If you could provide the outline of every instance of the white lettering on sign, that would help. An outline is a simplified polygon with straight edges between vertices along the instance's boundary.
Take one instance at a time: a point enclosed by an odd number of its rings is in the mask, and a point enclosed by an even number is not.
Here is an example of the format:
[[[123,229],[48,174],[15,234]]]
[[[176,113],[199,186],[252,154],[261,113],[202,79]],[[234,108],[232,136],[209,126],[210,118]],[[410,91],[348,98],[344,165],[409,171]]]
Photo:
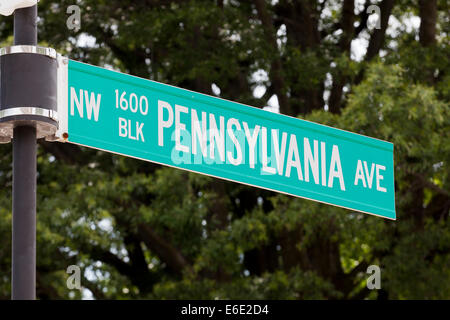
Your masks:
[[[288,152],[287,160],[286,173],[286,177],[290,177],[291,169],[293,167],[295,167],[297,171],[298,179],[303,182],[303,176],[301,166],[299,153],[298,148],[297,140],[295,135],[291,134],[289,147]],[[295,160],[292,158],[295,157]]]
[[[355,177],[354,185],[358,185],[359,181],[360,180],[361,180],[364,188],[367,188],[367,185],[365,179],[363,168],[361,160],[358,160],[356,172]]]
[[[341,192],[346,190],[339,149],[338,145],[331,145],[330,159],[326,158],[326,143],[304,137],[300,141],[296,135],[283,132],[278,129],[269,129],[261,124],[250,127],[248,123],[235,118],[226,119],[220,116],[179,105],[172,106],[167,101],[158,100],[158,145],[164,147],[165,141],[173,135],[175,143],[174,150],[190,156],[176,154],[178,160],[191,164],[190,155],[194,155],[194,164],[199,157],[211,164],[211,159],[217,161],[226,161],[235,166],[246,164],[251,168],[255,168],[256,164],[260,162],[262,174],[276,174],[290,178],[293,170],[296,169],[296,177],[301,181],[309,182],[329,188],[334,188],[336,179]],[[371,186],[375,170],[378,174],[386,167],[373,165],[372,169],[366,168]],[[127,134],[130,139],[130,133],[124,129],[129,128],[130,124],[124,122],[121,128],[123,135]],[[384,189],[379,185],[383,178],[381,175],[376,177],[378,191]],[[361,163],[361,173],[356,173],[364,175],[363,167]],[[362,183],[366,184],[367,180],[365,178]],[[190,128],[186,129],[190,120]]]
[[[387,189],[383,187],[380,186],[380,181],[383,180],[384,177],[380,174],[380,170],[386,171],[386,167],[378,164],[376,166],[376,184],[377,191],[386,192],[387,192]]]
[[[225,145],[224,122],[224,117],[222,116],[219,117],[219,125],[220,127],[218,131],[216,120],[214,115],[210,113],[209,117],[210,121],[210,158],[215,159],[215,149],[214,141],[216,143],[220,159],[223,163],[225,160]]]
[[[158,145],[162,147],[164,146],[164,128],[169,128],[172,126],[174,118],[172,108],[168,103],[164,101],[158,100]],[[164,110],[168,111],[168,116],[167,120],[164,120]]]
[[[117,89],[115,90],[116,96],[116,109],[121,109],[124,111],[130,110],[133,113],[137,113],[139,109],[140,114],[144,116],[148,114],[148,100],[146,96],[141,96],[138,100],[138,96],[134,93],[130,93],[128,100],[126,96],[127,93],[124,90],[120,95],[120,91]]]
[[[386,188],[382,187],[379,183],[385,178],[381,175],[380,170],[384,171],[386,170],[385,166],[373,163],[371,165],[369,171],[367,162],[365,161],[358,160],[357,165],[354,183],[356,187],[359,183],[360,180],[364,188],[372,189],[374,174],[377,176],[375,177],[376,183],[376,190],[382,192],[387,192]]]
[[[336,179],[341,192],[346,190],[339,149],[338,145],[331,145],[328,149],[331,155],[327,158],[327,146],[325,142],[305,137],[300,138],[295,135],[276,129],[270,129],[260,124],[255,124],[252,128],[247,122],[234,118],[227,119],[221,116],[176,104],[172,105],[166,101],[158,100],[157,105],[157,123],[158,145],[163,148],[167,138],[164,133],[168,129],[172,131],[168,135],[174,138],[176,151],[189,156],[180,155],[182,161],[190,161],[190,153],[195,156],[194,160],[199,158],[212,164],[216,161],[227,162],[235,166],[246,164],[253,170],[259,162],[262,174],[278,175],[290,178],[293,170],[296,169],[296,178],[300,181],[310,182],[323,187],[334,188]],[[86,90],[70,87],[70,113],[73,117],[77,111],[79,117],[98,122],[102,96]],[[382,184],[384,179],[383,172],[387,169],[384,165],[358,160],[355,174],[354,185],[386,193],[387,189]],[[149,105],[147,97],[115,89],[116,108],[120,112],[129,112],[134,114],[147,115],[149,110]],[[119,136],[131,140],[145,142],[144,131],[144,122],[131,120],[124,117],[118,117]],[[190,119],[190,128],[187,128]]]
[[[322,182],[322,186],[326,186],[326,147],[325,142],[321,142],[321,162]]]
[[[342,191],[345,191],[345,186],[344,181],[339,152],[338,146],[334,145],[333,144],[331,162],[330,166],[328,183],[328,187],[332,189],[333,185],[334,178],[338,178],[339,179],[340,187]]]
[[[207,139],[208,141],[207,133],[207,129],[206,112],[202,112],[201,126],[198,118],[197,113],[193,108],[190,116],[192,116],[191,120],[192,144],[192,152],[194,155],[197,154],[197,136],[200,143],[201,152],[204,157],[207,157]]]
[[[267,129],[266,127],[262,127],[262,171],[263,171],[270,174],[274,174],[276,173],[276,169],[268,166],[268,162],[267,141]]]
[[[260,130],[260,126],[256,125],[254,129],[250,130],[247,123],[243,121],[243,125],[246,137],[248,142],[249,148],[249,162],[250,168],[254,168],[255,166],[255,149],[259,131]],[[253,131],[253,134],[250,132]]]
[[[308,138],[304,138],[304,155],[305,177],[305,181],[309,183],[309,169],[310,167],[312,171],[315,184],[319,184],[319,162],[318,145],[318,141],[316,140],[313,141],[314,145],[314,156],[313,156]]]
[[[143,129],[144,123],[141,123],[136,121],[135,123],[134,132],[133,130],[133,126],[131,125],[132,121],[119,117],[119,136],[121,137],[125,137],[129,139],[134,140],[145,142],[143,133]]]
[[[238,132],[239,131],[241,130],[241,127],[238,120],[234,118],[232,118],[227,121],[227,132],[233,142],[237,152],[236,151],[237,155],[235,159],[233,153],[234,152],[228,151],[227,155],[228,159],[232,164],[236,166],[241,164],[242,162],[242,151],[241,146],[238,140],[235,135],[235,131],[233,129],[234,126]]]
[[[282,133],[282,138],[281,147],[280,149],[278,138],[278,131],[280,131],[276,129],[272,129],[272,138],[274,143],[275,155],[278,173],[279,175],[283,175],[284,160],[286,148],[287,133],[285,132]]]
[[[101,94],[97,94],[96,96],[94,92],[89,93],[87,90],[79,89],[79,95],[77,95],[77,92],[74,87],[70,87],[70,97],[71,95],[70,102],[71,100],[70,107],[70,113],[73,117],[75,114],[75,105],[76,105],[78,112],[80,118],[83,118],[84,114],[84,105],[86,108],[86,114],[89,121],[92,117],[92,113],[94,113],[94,119],[97,123],[99,117],[101,98]],[[82,102],[84,97],[84,103]]]
[[[181,130],[185,131],[187,126],[183,123],[181,123],[181,113],[188,113],[188,108],[179,105],[175,105],[175,143],[176,141],[175,149],[179,151],[181,151],[187,153],[189,152],[189,147],[181,144]]]

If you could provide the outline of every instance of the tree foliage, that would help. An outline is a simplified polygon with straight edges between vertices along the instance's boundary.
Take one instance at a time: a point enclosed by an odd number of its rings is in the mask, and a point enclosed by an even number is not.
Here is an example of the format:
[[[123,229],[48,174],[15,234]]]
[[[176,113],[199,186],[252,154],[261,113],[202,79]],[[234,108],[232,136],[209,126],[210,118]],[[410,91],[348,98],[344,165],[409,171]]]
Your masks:
[[[72,145],[38,141],[38,161],[37,290],[39,299],[78,298],[91,294],[95,299],[215,299],[412,299],[450,298],[450,96],[449,3],[445,0],[320,1],[207,0],[102,0],[54,1],[40,0],[39,40],[74,59],[259,107],[277,104],[281,113],[302,118],[389,141],[394,143],[397,222],[390,221],[309,201]],[[11,266],[11,144],[0,147],[0,297],[9,299]],[[68,265],[78,265],[83,269],[82,292],[66,288]],[[77,32],[66,28],[66,8],[75,3],[81,8],[81,29]],[[373,264],[381,266],[381,290],[369,291],[366,286],[366,268]],[[1,18],[0,27],[2,46],[12,42],[12,18]],[[369,27],[375,17],[366,11],[373,3],[381,9],[380,29]]]

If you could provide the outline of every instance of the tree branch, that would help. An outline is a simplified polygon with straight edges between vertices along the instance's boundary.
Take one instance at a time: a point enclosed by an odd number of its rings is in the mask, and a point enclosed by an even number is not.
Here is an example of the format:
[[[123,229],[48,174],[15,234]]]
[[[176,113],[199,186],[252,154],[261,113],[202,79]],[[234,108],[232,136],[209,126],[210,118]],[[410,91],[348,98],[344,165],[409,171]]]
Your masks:
[[[395,0],[383,0],[380,6],[380,15],[379,19],[381,19],[380,24],[380,29],[375,29],[370,39],[370,40],[365,59],[367,61],[369,61],[375,57],[379,52],[383,46],[385,39],[385,35],[388,25],[389,20],[394,4]]]
[[[85,244],[79,249],[85,252],[90,252],[90,257],[94,260],[98,260],[110,265],[116,269],[120,273],[128,277],[133,276],[133,268],[127,263],[122,260],[114,254],[97,246],[87,245]]]
[[[148,225],[142,223],[138,225],[138,234],[147,247],[160,257],[174,272],[178,273],[182,273],[183,270],[190,267],[188,262],[179,250],[172,245],[167,241],[161,237],[157,235],[153,229]]]
[[[369,265],[366,261],[362,261],[346,275],[348,275],[348,277],[354,278],[357,274],[361,272],[365,272],[367,269]]]
[[[363,11],[362,10],[359,14],[359,23],[358,27],[355,28],[355,37],[357,37],[361,32],[367,28],[367,24],[369,16],[368,11],[369,6],[373,5],[372,4],[370,0],[368,1],[366,1]]]
[[[273,83],[275,92],[278,98],[279,103],[280,107],[280,113],[295,116],[290,108],[289,100],[285,92],[285,82],[282,73],[282,63],[279,54],[278,47],[276,39],[276,33],[271,15],[269,13],[266,5],[265,0],[254,0],[258,16],[262,24],[265,36],[267,41],[270,45],[273,51],[273,58],[271,64],[270,76]]]
[[[96,299],[97,300],[106,300],[107,298],[103,292],[99,289],[95,283],[93,283],[85,278],[84,276],[83,279],[82,285],[91,291],[91,292]]]
[[[342,51],[346,53],[346,55],[350,56],[351,42],[353,38],[354,30],[354,0],[344,0],[342,11],[342,15],[340,25],[342,26],[343,32],[342,36],[340,40],[339,45]],[[333,75],[333,86],[331,90],[330,95],[328,106],[329,106],[329,111],[333,113],[339,113],[342,106],[342,102],[343,88],[346,81],[346,77],[339,76],[338,72]]]

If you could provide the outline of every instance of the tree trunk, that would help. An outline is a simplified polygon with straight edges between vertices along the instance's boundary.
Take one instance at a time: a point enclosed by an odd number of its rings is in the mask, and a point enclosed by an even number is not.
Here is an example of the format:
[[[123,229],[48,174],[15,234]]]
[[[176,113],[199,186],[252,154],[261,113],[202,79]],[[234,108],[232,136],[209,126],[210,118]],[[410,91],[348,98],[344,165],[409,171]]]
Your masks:
[[[420,15],[421,21],[419,34],[420,38],[420,42],[424,47],[433,45],[436,41],[436,34],[437,12],[437,0],[419,0],[419,5]]]
[[[394,5],[394,0],[383,0],[380,6],[380,29],[376,29],[371,37],[367,51],[365,59],[368,61],[376,57],[383,46],[385,41],[385,35],[388,24],[389,19]]]
[[[354,13],[354,0],[345,0],[343,5],[341,23],[343,31],[343,34],[339,44],[340,48],[346,55],[350,56],[351,43],[354,33],[354,22],[355,18]],[[339,113],[342,106],[342,101],[343,89],[346,81],[347,81],[346,77],[340,77],[336,73],[333,78],[333,87],[332,87],[328,104],[330,112],[335,113]]]
[[[292,112],[289,104],[289,100],[285,92],[285,82],[282,73],[282,64],[280,56],[276,39],[276,31],[273,22],[272,17],[269,13],[266,5],[265,0],[256,0],[254,1],[258,15],[263,27],[265,37],[272,49],[273,55],[270,71],[270,78],[273,83],[274,89],[279,101],[280,113],[295,116]]]

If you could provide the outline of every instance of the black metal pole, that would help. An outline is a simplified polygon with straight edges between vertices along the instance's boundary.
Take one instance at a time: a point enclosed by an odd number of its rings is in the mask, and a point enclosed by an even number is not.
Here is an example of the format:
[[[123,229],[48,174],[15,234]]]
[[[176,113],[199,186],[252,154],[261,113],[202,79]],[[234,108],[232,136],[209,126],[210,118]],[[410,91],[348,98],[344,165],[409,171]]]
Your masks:
[[[34,6],[15,10],[14,15],[14,45],[37,45],[37,5]]]
[[[36,128],[30,125],[24,125],[14,127],[13,140],[13,194],[12,247],[12,299],[29,300],[34,300],[36,296],[36,185]],[[27,8],[17,9],[14,14],[14,45],[37,45],[37,6]],[[27,88],[14,88],[26,94]]]

